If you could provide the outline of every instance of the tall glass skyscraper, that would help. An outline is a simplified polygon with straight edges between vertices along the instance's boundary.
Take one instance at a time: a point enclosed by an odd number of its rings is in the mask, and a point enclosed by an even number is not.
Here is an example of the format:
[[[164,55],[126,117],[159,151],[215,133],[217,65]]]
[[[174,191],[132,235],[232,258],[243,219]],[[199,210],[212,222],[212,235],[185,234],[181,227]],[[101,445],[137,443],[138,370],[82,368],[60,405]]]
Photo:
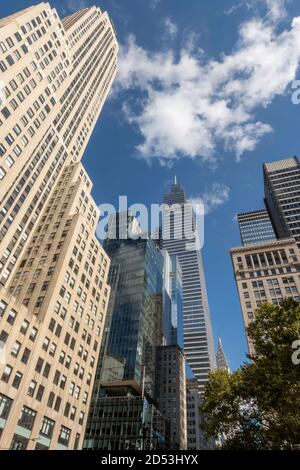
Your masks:
[[[181,186],[176,182],[171,186],[171,191],[164,196],[164,208],[161,246],[172,256],[177,256],[181,266],[182,274],[183,310],[184,350],[186,359],[199,384],[199,391],[203,391],[210,371],[216,367],[216,363],[211,322],[201,252],[196,243],[197,235],[196,217],[191,203],[189,203]],[[195,235],[190,239],[191,232]],[[195,249],[190,249],[193,244]]]
[[[152,239],[132,238],[123,239],[119,237],[132,230],[136,220],[127,212],[111,217],[108,234],[116,234],[116,238],[107,238],[104,247],[111,260],[109,279],[111,294],[105,328],[105,338],[102,344],[84,448],[92,449],[149,449],[165,446],[165,427],[163,418],[154,402],[155,390],[156,357],[157,347],[163,344],[163,328],[162,315],[164,299],[163,292],[163,280],[164,258],[157,245]]]
[[[161,342],[162,331],[158,331],[159,324],[161,326],[164,258],[153,240],[139,238],[135,240],[129,238],[125,240],[119,239],[107,239],[104,245],[106,251],[111,260],[111,266],[109,276],[109,283],[112,289],[108,312],[107,322],[109,330],[104,354],[102,367],[103,373],[106,377],[112,368],[111,364],[115,362],[118,372],[114,378],[120,380],[133,380],[141,386],[144,379],[145,387],[149,395],[153,396],[155,368],[155,349]],[[128,214],[128,225],[133,221],[133,217]]]

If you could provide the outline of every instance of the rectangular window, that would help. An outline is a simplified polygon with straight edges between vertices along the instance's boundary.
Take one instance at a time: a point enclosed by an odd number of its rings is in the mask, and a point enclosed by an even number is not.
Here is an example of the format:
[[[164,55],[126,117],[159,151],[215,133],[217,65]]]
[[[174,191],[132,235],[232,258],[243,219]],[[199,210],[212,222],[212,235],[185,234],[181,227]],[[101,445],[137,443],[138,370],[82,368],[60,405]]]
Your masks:
[[[40,431],[40,434],[45,437],[49,439],[51,439],[52,438],[55,422],[52,420],[46,417],[44,417],[42,423]]]
[[[25,406],[24,406],[19,419],[18,424],[18,425],[23,427],[29,430],[32,430],[34,423],[36,415],[36,412],[33,410]]]
[[[6,396],[2,394],[0,394],[0,418],[5,420],[8,418],[13,402],[13,400]]]

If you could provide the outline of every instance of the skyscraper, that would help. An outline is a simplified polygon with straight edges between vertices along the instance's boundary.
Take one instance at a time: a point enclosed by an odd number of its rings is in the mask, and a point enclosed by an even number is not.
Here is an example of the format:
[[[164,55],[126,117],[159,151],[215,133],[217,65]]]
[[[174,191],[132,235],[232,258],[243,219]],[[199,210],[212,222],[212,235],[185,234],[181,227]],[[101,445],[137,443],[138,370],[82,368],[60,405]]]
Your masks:
[[[289,159],[263,164],[265,195],[265,201],[271,215],[272,221],[278,237],[281,238],[283,237],[294,238],[300,249],[300,163],[298,157],[294,157]]]
[[[107,238],[104,244],[107,253],[111,260],[109,280],[112,289],[105,328],[106,332],[102,345],[90,414],[88,422],[84,447],[90,449],[129,449],[158,448],[165,444],[165,431],[159,436],[159,425],[163,431],[164,420],[155,404],[156,355],[157,347],[163,344],[163,324],[162,320],[163,304],[163,278],[164,258],[155,242],[150,238],[119,238],[125,232],[129,233],[136,220],[126,211],[110,218],[108,234],[118,238]],[[109,405],[111,414],[109,424],[99,418]],[[124,406],[124,413],[118,417],[118,408]],[[127,413],[133,408],[131,417]],[[149,416],[146,424],[144,417]]]
[[[0,206],[0,283],[6,287],[47,201],[61,173],[63,166],[81,159],[116,73],[116,60],[118,48],[114,29],[106,13],[95,7],[79,11],[61,21],[56,11],[47,3],[41,3],[0,20],[0,58],[1,80],[4,86],[4,95],[0,102],[0,179],[1,183]]]
[[[268,211],[264,210],[255,211],[241,214],[238,215],[238,222],[240,230],[241,240],[243,245],[259,244],[267,241],[276,239],[276,235],[274,231],[272,223]]]
[[[264,303],[268,303],[279,304],[284,297],[291,297],[298,301],[300,300],[300,254],[294,239],[281,239],[260,244],[237,247],[230,250],[235,278],[239,294],[245,328],[247,328],[250,323],[255,317],[255,310]],[[253,353],[254,349],[247,336],[248,344],[250,352]]]
[[[113,80],[116,70],[117,43],[113,27],[107,15],[95,7],[82,10],[61,21],[56,12],[48,3],[42,3],[0,20],[0,65],[5,97],[0,103],[0,177],[1,181],[0,208],[0,337],[5,346],[5,362],[0,364],[0,448],[5,449],[72,449],[81,448],[110,291],[107,283],[109,258],[94,235],[99,212],[91,196],[92,184],[80,161]]]
[[[186,359],[199,383],[199,389],[203,393],[205,383],[208,379],[208,373],[216,366],[211,323],[201,252],[197,245],[197,235],[196,218],[192,205],[188,201],[182,188],[176,181],[171,187],[171,191],[164,196],[164,208],[161,246],[172,256],[177,256],[181,266],[183,287],[183,309],[184,351]]]
[[[201,396],[199,392],[199,382],[195,379],[187,379],[186,384],[187,415],[187,450],[204,450],[206,447],[206,443],[204,439],[203,433],[201,429],[201,416],[199,411],[199,407],[201,403]]]
[[[221,339],[219,337],[217,350],[216,354],[217,368],[223,370],[230,372],[228,371],[230,371],[228,363],[223,347]]]
[[[300,229],[300,171],[298,158],[294,157],[290,159],[269,163],[263,165],[265,191],[265,202],[268,210],[242,214],[238,216],[240,228],[242,246],[230,249],[235,279],[237,284],[245,327],[255,318],[255,310],[264,303],[279,304],[283,298],[290,297],[300,302],[300,255],[299,251]],[[254,354],[254,348],[247,335],[249,351]]]
[[[172,345],[163,346],[157,347],[156,380],[156,399],[162,414],[166,417],[170,424],[170,429],[171,439],[173,443],[173,449],[187,450],[187,413],[186,390],[186,371],[185,360],[183,352],[177,344]]]

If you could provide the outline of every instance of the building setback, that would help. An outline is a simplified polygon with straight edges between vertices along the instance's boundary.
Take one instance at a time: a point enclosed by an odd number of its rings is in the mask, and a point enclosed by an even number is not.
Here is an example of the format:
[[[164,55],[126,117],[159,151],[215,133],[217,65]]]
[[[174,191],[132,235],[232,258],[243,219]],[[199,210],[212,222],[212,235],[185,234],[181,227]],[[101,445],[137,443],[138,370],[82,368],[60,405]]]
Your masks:
[[[0,103],[0,175],[1,183],[0,206],[0,338],[4,345],[4,360],[0,365],[0,448],[5,449],[81,449],[110,291],[107,281],[110,260],[95,236],[99,212],[91,196],[92,183],[80,162],[116,72],[117,43],[113,27],[107,15],[95,7],[85,9],[61,20],[48,3],[42,3],[0,20],[0,56],[1,78],[5,86],[5,100]]]

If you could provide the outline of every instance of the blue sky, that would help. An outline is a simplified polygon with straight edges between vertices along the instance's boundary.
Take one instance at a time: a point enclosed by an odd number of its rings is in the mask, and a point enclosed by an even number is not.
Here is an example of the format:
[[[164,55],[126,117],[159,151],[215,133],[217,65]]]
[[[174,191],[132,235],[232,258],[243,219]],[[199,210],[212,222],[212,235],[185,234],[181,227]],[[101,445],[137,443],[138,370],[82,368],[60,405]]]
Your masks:
[[[127,195],[130,204],[138,202],[148,205],[159,202],[176,174],[189,196],[206,201],[208,212],[205,219],[204,265],[215,339],[220,335],[231,367],[235,369],[245,360],[246,344],[239,302],[232,271],[229,249],[240,244],[238,227],[235,221],[235,214],[263,207],[262,162],[277,160],[299,154],[299,107],[291,103],[292,81],[300,76],[300,4],[299,0],[219,0],[214,2],[206,0],[56,0],[51,3],[62,17],[81,7],[95,4],[108,11],[115,25],[121,47],[119,77],[109,100],[106,104],[84,158],[84,163],[94,182],[93,194],[96,201],[117,204],[119,195]],[[1,17],[37,2],[29,0],[12,0],[1,4]]]

